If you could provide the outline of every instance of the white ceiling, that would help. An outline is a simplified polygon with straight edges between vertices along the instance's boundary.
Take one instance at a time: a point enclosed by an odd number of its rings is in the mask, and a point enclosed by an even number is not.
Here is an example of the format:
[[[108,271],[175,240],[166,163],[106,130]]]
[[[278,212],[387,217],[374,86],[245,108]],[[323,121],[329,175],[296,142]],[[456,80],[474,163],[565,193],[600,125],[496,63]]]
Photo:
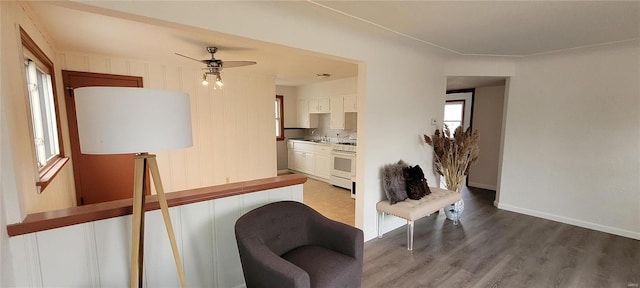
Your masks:
[[[219,48],[215,56],[224,61],[235,61],[239,60],[256,61],[258,65],[236,68],[251,72],[276,75],[278,85],[286,85],[295,86],[356,76],[357,72],[357,64],[346,60],[301,50],[191,27],[174,25],[170,27],[150,24],[79,10],[85,6],[71,5],[71,9],[65,6],[59,6],[57,2],[35,1],[29,3],[31,8],[38,16],[38,20],[51,36],[57,50],[68,52],[78,52],[168,63],[198,67],[205,67],[201,63],[178,56],[173,53],[178,53],[198,59],[210,59],[211,55],[206,51],[205,46],[215,46]],[[328,78],[315,77],[320,73],[328,73],[332,76]]]
[[[403,35],[459,54],[472,55],[524,56],[628,40],[640,37],[640,1],[317,1],[318,5],[337,10],[346,15],[376,24]]]
[[[339,15],[368,23],[374,31],[381,29],[402,35],[429,46],[436,46],[458,55],[494,55],[518,57],[636,39],[640,38],[640,1],[356,1],[307,1],[295,6],[303,13],[321,7]],[[357,65],[347,60],[272,44],[246,39],[211,31],[176,25],[162,26],[134,21],[83,11],[83,6],[51,3],[44,1],[28,2],[43,25],[52,37],[57,50],[72,51],[197,66],[197,62],[175,56],[174,51],[200,59],[210,58],[204,47],[212,45],[220,47],[216,57],[227,61],[238,60],[258,61],[258,65],[233,69],[246,69],[253,72],[275,74],[279,85],[301,85],[325,80],[315,78],[316,73],[332,73],[330,80],[357,75]],[[496,81],[496,79],[466,78],[449,78],[456,83],[456,87],[469,86],[464,81]],[[138,35],[154,35],[152,41]],[[276,1],[272,5],[288,5]]]

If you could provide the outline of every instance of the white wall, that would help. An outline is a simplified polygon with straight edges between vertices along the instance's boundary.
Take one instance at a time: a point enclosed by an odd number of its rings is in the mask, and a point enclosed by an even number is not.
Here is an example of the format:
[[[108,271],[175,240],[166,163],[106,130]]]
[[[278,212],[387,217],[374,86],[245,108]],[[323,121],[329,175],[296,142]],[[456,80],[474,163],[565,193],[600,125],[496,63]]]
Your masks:
[[[160,172],[165,190],[169,192],[187,189],[276,176],[276,162],[275,127],[273,109],[273,102],[275,98],[275,76],[251,74],[231,70],[223,72],[225,83],[224,89],[213,90],[212,86],[203,86],[200,82],[200,67],[180,67],[169,64],[148,62],[95,55],[75,53],[59,53],[61,69],[67,70],[137,76],[143,76],[144,87],[183,91],[190,95],[194,144],[190,148],[172,151],[157,152]]]
[[[365,240],[376,237],[376,215],[375,204],[384,197],[381,185],[379,169],[384,165],[402,159],[426,167],[431,167],[432,156],[428,147],[421,139],[422,134],[429,133],[429,118],[442,118],[446,78],[443,72],[445,58],[449,54],[381,30],[371,31],[371,26],[318,7],[307,2],[216,2],[191,2],[189,6],[176,2],[84,2],[92,5],[226,33],[360,61],[358,75],[359,112],[358,117],[358,146],[357,181],[361,192],[356,200],[356,225],[364,230]],[[435,173],[426,170],[428,181],[435,181]],[[401,226],[403,221],[396,221],[394,225],[384,225],[391,228]],[[210,11],[224,11],[211,18]]]
[[[501,146],[501,137],[503,113],[503,107],[505,91],[505,86],[495,86],[491,87],[481,87],[475,89],[473,119],[473,129],[478,129],[480,137],[479,141],[480,153],[477,162],[471,168],[467,181],[469,186],[493,190],[497,189],[499,159]]]
[[[525,58],[517,61],[517,75],[510,80],[508,96],[504,150],[500,190],[499,208],[505,209],[625,236],[640,239],[640,214],[638,210],[640,202],[640,90],[640,41],[634,41],[621,44],[576,50]]]
[[[299,86],[298,89],[298,97],[304,99],[316,97],[326,97],[342,95],[354,94],[358,93],[357,83],[358,79],[357,77],[348,77],[350,78],[345,78],[305,85]]]

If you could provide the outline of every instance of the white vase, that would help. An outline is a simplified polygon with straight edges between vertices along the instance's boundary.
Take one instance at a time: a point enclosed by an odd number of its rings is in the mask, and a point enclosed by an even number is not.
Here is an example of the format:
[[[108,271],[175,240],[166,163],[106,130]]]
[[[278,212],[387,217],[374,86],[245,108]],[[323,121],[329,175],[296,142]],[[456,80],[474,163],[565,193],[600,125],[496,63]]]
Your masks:
[[[462,199],[457,202],[444,208],[445,214],[447,218],[453,221],[454,221],[454,225],[457,225],[458,221],[460,218],[464,210],[464,202]]]

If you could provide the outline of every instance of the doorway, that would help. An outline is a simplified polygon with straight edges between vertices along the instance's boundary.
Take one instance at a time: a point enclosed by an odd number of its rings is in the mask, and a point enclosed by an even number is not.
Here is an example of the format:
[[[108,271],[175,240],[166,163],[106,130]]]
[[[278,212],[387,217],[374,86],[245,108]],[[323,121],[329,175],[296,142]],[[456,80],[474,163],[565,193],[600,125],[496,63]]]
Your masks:
[[[508,83],[506,77],[498,77],[448,76],[447,81],[447,91],[446,100],[460,100],[466,97],[472,99],[472,106],[466,117],[470,115],[469,124],[472,128],[479,131],[480,154],[476,163],[470,167],[469,174],[466,180],[466,186],[496,191],[496,196],[499,195],[498,187],[500,172],[503,133],[505,120],[507,89]],[[463,96],[466,91],[470,96]]]
[[[82,154],[80,149],[74,96],[73,89],[82,87],[93,86],[134,87],[143,87],[142,77],[115,75],[62,70],[62,75],[65,89],[66,107],[75,181],[77,206],[130,198],[132,197],[134,182],[134,154],[100,155],[94,155]],[[147,182],[145,194],[150,195]]]

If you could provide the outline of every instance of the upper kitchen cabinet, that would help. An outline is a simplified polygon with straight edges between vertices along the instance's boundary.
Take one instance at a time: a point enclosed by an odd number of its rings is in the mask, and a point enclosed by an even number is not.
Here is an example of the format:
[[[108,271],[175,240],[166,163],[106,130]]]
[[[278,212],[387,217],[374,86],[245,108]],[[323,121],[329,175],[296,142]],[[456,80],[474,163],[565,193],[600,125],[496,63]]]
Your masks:
[[[297,128],[318,128],[318,122],[317,115],[313,115],[309,113],[310,100],[306,99],[298,99],[297,104]]]
[[[344,96],[331,96],[330,99],[330,129],[345,129],[345,124],[344,101]]]
[[[344,105],[344,112],[357,112],[357,94],[352,94],[350,95],[346,95],[343,97]]]
[[[313,98],[309,99],[308,108],[308,112],[311,113],[329,113],[330,111],[330,107],[329,98],[327,97],[322,97],[320,98]]]

